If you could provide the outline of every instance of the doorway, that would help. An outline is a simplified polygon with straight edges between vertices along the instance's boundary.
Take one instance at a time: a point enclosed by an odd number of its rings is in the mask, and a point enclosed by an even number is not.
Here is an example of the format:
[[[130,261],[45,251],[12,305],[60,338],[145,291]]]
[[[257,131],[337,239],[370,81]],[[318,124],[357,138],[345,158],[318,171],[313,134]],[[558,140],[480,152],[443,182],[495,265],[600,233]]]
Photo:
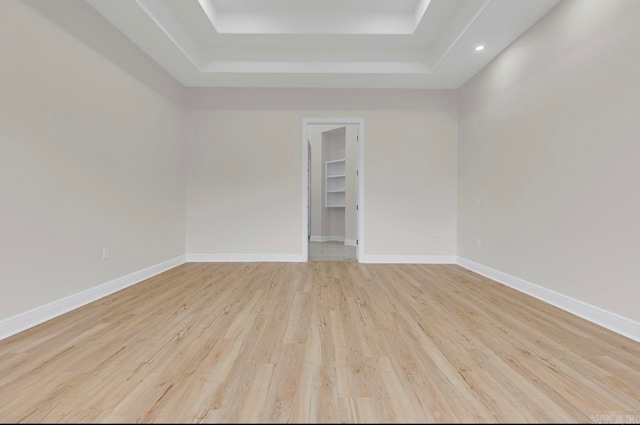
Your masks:
[[[303,223],[305,228],[303,234],[303,256],[308,261],[358,261],[362,256],[364,244],[363,231],[363,211],[364,189],[363,185],[364,143],[364,120],[359,118],[346,119],[304,118],[303,123],[302,139],[303,155]]]

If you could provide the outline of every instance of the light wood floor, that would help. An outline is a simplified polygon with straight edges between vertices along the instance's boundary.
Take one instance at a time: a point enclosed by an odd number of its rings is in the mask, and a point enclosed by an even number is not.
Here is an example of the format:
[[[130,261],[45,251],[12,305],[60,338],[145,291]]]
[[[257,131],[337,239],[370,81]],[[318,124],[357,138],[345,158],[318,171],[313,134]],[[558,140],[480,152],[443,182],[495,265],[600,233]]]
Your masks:
[[[184,265],[0,342],[0,422],[531,422],[576,422],[603,421],[615,414],[640,423],[640,344],[632,341],[454,265],[364,265],[352,262],[314,262],[304,263],[193,263]]]

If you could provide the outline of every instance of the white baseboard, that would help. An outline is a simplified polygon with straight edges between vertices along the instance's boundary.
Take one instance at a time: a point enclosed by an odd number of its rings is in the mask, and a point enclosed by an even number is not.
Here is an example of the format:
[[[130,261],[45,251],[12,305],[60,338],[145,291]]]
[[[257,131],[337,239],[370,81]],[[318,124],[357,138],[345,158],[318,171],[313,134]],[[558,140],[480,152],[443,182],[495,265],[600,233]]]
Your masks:
[[[330,241],[330,237],[328,236],[317,236],[311,235],[310,237],[310,241],[313,242],[325,242]]]
[[[344,242],[345,240],[344,236],[312,236],[314,235],[310,236],[310,240],[313,242],[330,242],[328,241]]]
[[[397,264],[456,264],[456,256],[440,255],[365,255],[360,260],[361,263]]]
[[[302,254],[187,254],[186,258],[187,262],[302,262],[306,261]]]
[[[351,246],[357,246],[356,241],[357,240],[345,239],[344,241],[344,245]]]
[[[16,315],[0,321],[0,340],[25,330],[111,294],[168,270],[185,263],[185,256],[183,255],[127,275],[47,304]]]
[[[472,271],[541,300],[598,325],[636,341],[640,342],[640,323],[630,319],[578,300],[508,274],[458,256],[457,264]]]

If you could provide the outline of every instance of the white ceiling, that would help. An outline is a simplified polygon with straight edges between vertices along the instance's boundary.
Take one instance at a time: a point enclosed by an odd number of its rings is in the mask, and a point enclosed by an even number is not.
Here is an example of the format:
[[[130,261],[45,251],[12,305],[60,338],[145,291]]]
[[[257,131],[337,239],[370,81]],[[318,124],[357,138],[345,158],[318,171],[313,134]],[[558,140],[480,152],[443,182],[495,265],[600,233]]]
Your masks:
[[[185,86],[190,87],[313,87],[356,88],[458,88],[552,8],[560,0],[86,0],[100,13]],[[476,53],[475,47],[481,44],[487,47]]]

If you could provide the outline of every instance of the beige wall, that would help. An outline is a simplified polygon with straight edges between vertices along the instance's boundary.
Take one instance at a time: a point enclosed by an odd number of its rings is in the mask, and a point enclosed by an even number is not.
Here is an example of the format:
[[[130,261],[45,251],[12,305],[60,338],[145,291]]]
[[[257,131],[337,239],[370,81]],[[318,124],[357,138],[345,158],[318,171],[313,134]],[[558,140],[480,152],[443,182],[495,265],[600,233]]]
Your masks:
[[[640,2],[632,0],[579,0],[563,2],[533,27],[462,88],[460,99],[459,182],[459,255],[463,257],[634,320],[640,320],[640,288],[637,266],[640,255],[640,198],[637,187],[640,180],[640,42]]]
[[[3,0],[0,4],[0,255],[0,320],[82,291],[183,254],[185,250],[184,201],[185,196],[182,160],[181,120],[183,116],[182,89],[177,83],[83,1],[25,1]],[[102,247],[110,248],[110,260],[102,261]]]
[[[188,142],[187,173],[187,252],[193,254],[290,254],[300,252],[301,228],[301,146],[299,126],[292,126],[289,115],[273,111],[256,112],[234,111],[190,111],[187,118],[187,138]],[[291,140],[297,140],[297,146],[290,146]]]
[[[365,255],[456,255],[457,107],[455,92],[432,90],[200,89],[187,89],[188,112],[187,195],[187,252],[191,254],[301,254],[301,170],[301,126],[303,117],[363,117],[366,126],[365,225]],[[440,240],[436,243],[434,233],[440,233]]]

